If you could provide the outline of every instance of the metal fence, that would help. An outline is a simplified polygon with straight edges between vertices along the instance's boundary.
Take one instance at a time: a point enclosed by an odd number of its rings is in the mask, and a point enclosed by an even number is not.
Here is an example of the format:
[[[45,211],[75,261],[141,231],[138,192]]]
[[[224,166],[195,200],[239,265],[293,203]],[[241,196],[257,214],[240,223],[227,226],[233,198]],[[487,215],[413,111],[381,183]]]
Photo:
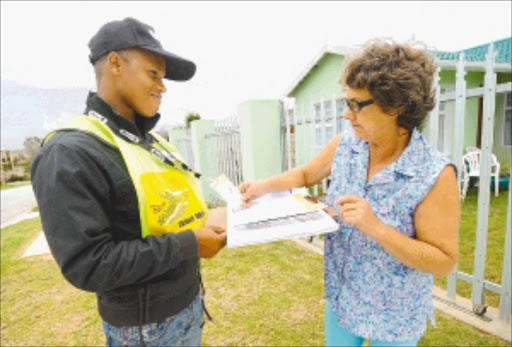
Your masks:
[[[455,92],[441,95],[439,86],[437,86],[438,102],[451,100],[455,101],[454,119],[455,123],[453,137],[454,144],[453,161],[457,166],[459,172],[464,172],[463,153],[465,106],[467,98],[476,97],[483,97],[483,114],[481,144],[481,155],[478,200],[478,210],[475,242],[474,265],[473,274],[468,274],[458,271],[456,266],[448,277],[447,290],[448,297],[454,300],[456,296],[456,289],[457,281],[461,280],[470,283],[472,287],[471,298],[474,312],[481,315],[485,314],[485,291],[488,290],[500,294],[499,313],[500,319],[510,323],[511,299],[511,188],[510,183],[508,193],[509,197],[505,235],[504,256],[502,266],[502,276],[501,285],[485,280],[485,261],[487,249],[490,197],[491,172],[495,108],[496,94],[512,91],[512,83],[496,84],[494,44],[490,43],[485,64],[484,87],[467,89],[465,79],[466,72],[464,56],[461,52],[457,66]],[[437,145],[437,132],[439,121],[439,107],[436,107],[430,116],[430,132],[433,136],[430,139],[431,144]],[[460,188],[463,175],[458,175]],[[508,181],[512,181],[511,174]]]
[[[206,145],[208,153],[209,167],[216,168],[216,174],[226,174],[236,187],[243,181],[242,170],[242,156],[240,142],[240,131],[237,116],[233,116],[220,120],[215,120],[215,131],[206,135]]]
[[[469,282],[472,286],[471,298],[474,312],[481,316],[486,315],[485,290],[500,294],[499,316],[502,321],[510,322],[511,306],[511,188],[509,184],[507,216],[505,228],[505,242],[501,285],[484,279],[485,270],[489,215],[491,159],[492,153],[496,94],[512,91],[512,83],[497,84],[494,63],[494,44],[490,44],[485,65],[485,81],[483,87],[467,89],[465,80],[466,64],[462,53],[457,65],[455,91],[441,94],[439,83],[439,70],[436,77],[437,104],[429,116],[428,142],[437,149],[439,140],[439,126],[440,102],[455,101],[453,116],[453,161],[457,166],[459,172],[464,172],[463,157],[465,103],[467,98],[476,97],[483,97],[483,115],[481,145],[481,168],[479,180],[478,209],[475,244],[474,267],[473,275],[458,271],[456,266],[448,277],[447,286],[447,296],[455,301],[457,281]],[[350,127],[342,118],[344,113],[341,102],[333,96],[330,100],[321,100],[315,103],[296,105],[294,109],[283,108],[282,117],[282,130],[284,146],[283,170],[303,165],[316,156],[322,147],[337,133]],[[313,195],[325,192],[329,177],[313,188]],[[460,188],[463,174],[458,176]]]

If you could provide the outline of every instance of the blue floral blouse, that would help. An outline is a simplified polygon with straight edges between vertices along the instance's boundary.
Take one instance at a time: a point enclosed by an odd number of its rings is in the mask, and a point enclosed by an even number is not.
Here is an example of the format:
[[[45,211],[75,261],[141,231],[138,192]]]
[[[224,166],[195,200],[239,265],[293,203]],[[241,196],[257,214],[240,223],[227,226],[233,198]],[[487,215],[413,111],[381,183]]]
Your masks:
[[[408,341],[417,340],[425,333],[427,318],[434,322],[432,296],[433,276],[414,269],[403,264],[384,250],[375,240],[361,232],[356,227],[344,225],[341,219],[339,231],[325,235],[325,298],[331,302],[333,311],[338,317],[340,326],[355,334],[365,338],[387,341]],[[332,165],[331,180],[326,199],[327,205],[339,212],[339,206],[334,206],[334,201],[344,195],[353,194],[368,200],[373,212],[379,219],[407,236],[415,238],[414,213],[417,207],[424,199],[434,184],[442,170],[450,163],[446,157],[428,145],[422,135],[415,129],[405,150],[397,160],[366,182],[369,154],[368,143],[355,137],[352,133],[345,132],[337,147]]]

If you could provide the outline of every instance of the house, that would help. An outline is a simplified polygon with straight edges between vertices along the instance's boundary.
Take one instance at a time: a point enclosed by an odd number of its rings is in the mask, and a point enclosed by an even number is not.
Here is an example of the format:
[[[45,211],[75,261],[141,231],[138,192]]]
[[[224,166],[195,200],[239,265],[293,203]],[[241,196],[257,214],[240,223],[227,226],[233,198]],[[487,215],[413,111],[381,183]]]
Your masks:
[[[23,164],[29,164],[29,160],[25,153],[18,151],[1,150],[0,153],[1,160],[0,175],[0,180],[3,185],[8,181],[14,177],[19,178],[23,178],[28,176],[28,165]]]
[[[285,92],[283,97],[294,100],[294,109],[288,111],[289,120],[298,143],[295,144],[297,160],[301,163],[311,158],[334,134],[349,125],[342,118],[342,103],[343,91],[339,83],[345,57],[356,49],[355,48],[326,46],[317,54]],[[512,96],[510,92],[496,94],[493,147],[492,151],[503,165],[511,161]],[[482,127],[482,96],[466,98],[463,148],[480,146]],[[464,50],[466,89],[484,86],[485,61],[489,43]],[[442,101],[439,106],[439,123],[437,148],[449,157],[453,155],[454,107],[454,101]],[[461,52],[429,51],[438,59],[441,70],[439,84],[442,95],[455,90],[456,66]],[[497,53],[495,59],[495,69],[498,84],[512,82],[512,40],[510,37],[494,42],[494,48]],[[428,118],[421,130],[428,139]],[[314,122],[314,130],[310,130],[312,122],[307,120],[312,116],[318,120]],[[325,133],[319,123],[321,117],[327,127]],[[312,147],[312,153],[307,149]]]
[[[13,159],[11,153],[11,151],[6,150],[2,150],[0,151],[1,157],[2,170],[8,170],[12,168],[13,166]]]

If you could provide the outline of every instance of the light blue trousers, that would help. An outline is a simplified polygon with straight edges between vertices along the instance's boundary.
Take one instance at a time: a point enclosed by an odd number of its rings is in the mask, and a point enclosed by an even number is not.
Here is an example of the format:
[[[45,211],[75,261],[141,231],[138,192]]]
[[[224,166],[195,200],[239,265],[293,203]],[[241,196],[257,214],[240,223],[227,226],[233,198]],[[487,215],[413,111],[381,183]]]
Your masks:
[[[332,312],[330,301],[326,301],[325,310],[325,346],[362,346],[365,339],[363,337],[355,335],[338,325],[338,318],[336,314]],[[419,340],[407,342],[391,342],[369,339],[369,346],[416,346]]]

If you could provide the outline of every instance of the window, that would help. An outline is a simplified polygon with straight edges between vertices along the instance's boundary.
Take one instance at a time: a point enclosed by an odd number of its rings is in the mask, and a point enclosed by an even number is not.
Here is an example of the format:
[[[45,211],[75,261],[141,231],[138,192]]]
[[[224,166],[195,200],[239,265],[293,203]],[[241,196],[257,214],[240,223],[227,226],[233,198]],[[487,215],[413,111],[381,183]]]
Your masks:
[[[331,101],[324,101],[324,121],[331,120],[332,116],[332,112]]]
[[[503,118],[502,135],[502,146],[512,146],[512,133],[511,135],[512,129],[512,93],[505,93],[504,96]]]
[[[341,132],[344,128],[344,105],[342,101],[342,99],[336,99],[336,132],[337,134]]]
[[[315,130],[315,140],[317,152],[318,152],[319,148],[322,144],[322,130],[324,130],[320,127],[322,126],[316,125]]]
[[[288,111],[288,118],[290,126],[292,126],[294,123],[294,109],[292,108],[291,107]]]
[[[327,121],[331,120],[332,122],[332,102],[330,101],[324,101],[323,104],[323,119],[327,124]],[[322,112],[321,103],[317,103],[315,104],[314,105],[314,117],[317,123],[322,121]]]
[[[338,117],[342,117],[344,112],[344,106],[342,100],[343,99],[336,99],[336,116]]]
[[[314,126],[315,131],[314,132],[315,153],[321,152],[321,150],[330,140],[334,135],[334,132],[332,118],[332,102],[329,100],[323,102],[323,118],[322,115],[322,111],[320,102],[314,105],[314,117],[315,121]],[[324,130],[325,132],[325,142],[324,139]]]
[[[326,143],[330,141],[334,135],[333,130],[332,124],[330,124],[330,125],[326,127]]]
[[[314,104],[314,117],[315,121],[316,121],[320,120],[321,108],[320,103],[316,103],[318,104]]]

